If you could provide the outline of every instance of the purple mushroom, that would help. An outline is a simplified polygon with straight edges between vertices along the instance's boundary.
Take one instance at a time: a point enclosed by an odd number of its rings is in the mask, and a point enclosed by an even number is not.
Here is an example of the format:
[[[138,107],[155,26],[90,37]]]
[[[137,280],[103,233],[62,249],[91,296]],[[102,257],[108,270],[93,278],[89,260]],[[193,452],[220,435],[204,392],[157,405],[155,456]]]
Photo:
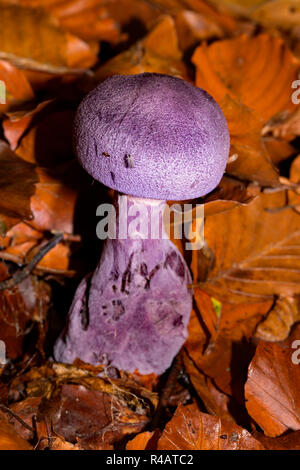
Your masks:
[[[164,205],[166,200],[182,200],[191,199],[205,195],[217,186],[225,170],[229,149],[229,136],[226,121],[218,105],[205,91],[177,78],[165,75],[145,73],[131,76],[114,76],[106,80],[86,96],[80,105],[75,120],[75,142],[78,159],[87,172],[97,180],[120,193],[115,201],[118,215],[121,194],[129,195],[129,206],[136,203],[149,214],[153,208],[159,211]],[[173,243],[163,235],[156,239],[136,237],[121,238],[118,231],[116,238],[106,240],[100,261],[94,273],[83,280],[78,287],[69,313],[66,327],[54,347],[55,360],[70,363],[77,357],[91,364],[106,364],[131,372],[137,370],[143,374],[154,373],[161,374],[168,368],[187,337],[187,327],[192,306],[192,292],[186,285],[192,282],[189,270],[182,256]]]

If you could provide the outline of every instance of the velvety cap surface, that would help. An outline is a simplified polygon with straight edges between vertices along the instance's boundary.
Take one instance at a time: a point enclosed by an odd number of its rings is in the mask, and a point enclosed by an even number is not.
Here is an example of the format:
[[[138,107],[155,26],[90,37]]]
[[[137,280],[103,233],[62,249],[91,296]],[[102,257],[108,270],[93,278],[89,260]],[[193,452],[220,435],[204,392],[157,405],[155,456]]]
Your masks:
[[[114,76],[106,80],[86,96],[78,108],[75,120],[75,143],[78,159],[87,172],[105,185],[127,195],[149,198],[175,200],[191,199],[205,195],[217,186],[225,170],[229,151],[229,133],[223,113],[213,98],[204,91],[180,79],[166,75],[148,73],[128,76]]]

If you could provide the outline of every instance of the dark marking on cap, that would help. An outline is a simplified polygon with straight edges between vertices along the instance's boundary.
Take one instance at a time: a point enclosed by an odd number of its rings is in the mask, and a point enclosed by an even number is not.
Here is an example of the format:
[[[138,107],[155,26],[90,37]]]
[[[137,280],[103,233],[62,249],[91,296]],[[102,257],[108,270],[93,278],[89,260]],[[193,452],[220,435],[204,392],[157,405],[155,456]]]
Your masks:
[[[102,155],[108,158],[110,158],[110,154],[106,152],[102,152]]]
[[[115,174],[112,172],[110,172],[112,181],[113,181],[114,184],[115,182]]]
[[[127,168],[133,168],[134,166],[134,160],[133,156],[132,156],[128,154],[127,153],[124,157],[124,161],[126,169]]]

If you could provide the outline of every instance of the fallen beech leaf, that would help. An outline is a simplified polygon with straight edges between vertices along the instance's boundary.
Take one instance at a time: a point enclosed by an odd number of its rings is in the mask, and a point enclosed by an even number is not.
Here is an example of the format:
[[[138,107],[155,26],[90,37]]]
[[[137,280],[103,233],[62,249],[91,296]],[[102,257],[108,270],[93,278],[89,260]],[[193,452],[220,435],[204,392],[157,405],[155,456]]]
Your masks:
[[[80,69],[91,67],[97,60],[97,50],[92,50],[89,44],[74,36],[61,30],[56,19],[40,8],[28,8],[1,2],[0,7],[2,26],[0,37],[0,57],[27,68],[40,69],[45,71],[60,72],[66,71],[67,68]]]
[[[260,341],[257,347],[255,355],[251,362],[248,372],[248,378],[245,387],[246,406],[250,415],[263,430],[267,436],[274,437],[282,434],[288,430],[292,430],[296,431],[300,429],[300,384],[299,365],[293,362],[293,354],[295,350],[292,343],[300,338],[300,326],[298,325],[293,331],[291,335],[286,341],[279,343],[272,343]]]
[[[258,432],[254,433],[254,437],[268,450],[300,450],[300,431],[296,431],[294,432],[290,432],[285,435],[275,438],[271,438],[264,435]]]
[[[30,223],[33,228],[40,231],[52,231],[65,232],[70,234],[73,233],[73,221],[77,192],[73,189],[61,181],[62,178],[55,177],[38,167],[37,172],[40,180],[36,187],[36,191],[31,200],[31,209],[34,216],[33,220]],[[70,168],[66,168],[66,173],[73,176],[74,174]]]
[[[4,215],[10,216],[21,219],[27,218],[28,219],[32,218],[32,213],[30,207],[30,199],[35,190],[35,184],[39,181],[33,165],[22,160],[15,155],[4,141],[0,141],[0,187],[1,191],[0,210]]]
[[[247,204],[253,200],[260,192],[261,188],[256,184],[250,184],[231,178],[228,176],[224,176],[215,190],[207,196],[196,201],[195,203],[204,204],[204,211],[205,217],[221,212],[233,209],[235,207]]]
[[[274,165],[277,165],[292,156],[295,152],[295,148],[288,142],[284,140],[278,139],[271,136],[267,136],[262,139],[264,147],[265,147]]]
[[[74,113],[73,109],[51,109],[52,102],[46,108],[40,107],[39,111],[34,115],[26,134],[22,137],[19,145],[15,153],[26,161],[33,163],[38,163],[41,167],[51,168],[58,166],[73,158],[72,139],[72,129]]]
[[[264,135],[272,134],[276,139],[284,139],[289,141],[294,139],[300,135],[300,110],[298,108],[293,112],[282,112],[277,114],[266,123],[261,133]]]
[[[30,397],[20,402],[14,403],[10,405],[9,409],[33,430],[27,428],[15,418],[7,413],[7,418],[9,422],[14,428],[18,434],[26,440],[31,442],[35,438],[34,434],[34,421],[37,415],[39,406],[41,402],[41,397]]]
[[[210,414],[233,421],[233,419],[229,411],[229,402],[232,409],[232,399],[228,396],[222,392],[217,389],[210,378],[206,376],[198,369],[190,358],[186,352],[183,356],[185,370],[188,375],[191,382],[193,386],[199,397],[203,403],[206,409]]]
[[[50,296],[50,290],[49,286],[41,281],[37,281],[34,277],[28,277],[14,288],[10,290],[0,290],[0,309],[1,313],[0,322],[0,339],[5,342],[7,358],[14,359],[22,355],[24,339],[32,329],[35,323],[42,323],[45,321],[47,310],[49,306]],[[1,282],[10,276],[5,265],[1,262],[0,266],[1,272]]]
[[[300,19],[300,13],[299,4],[298,0],[274,0],[271,2],[269,1],[265,2],[260,6],[254,10],[250,16],[255,20],[267,27],[277,27],[288,30],[294,26],[298,26]]]
[[[269,0],[210,0],[211,4],[212,2],[216,7],[223,11],[224,10],[231,13],[236,14],[240,14],[244,16],[250,13],[254,8],[259,6],[262,4],[267,3],[265,2]]]
[[[99,68],[95,72],[95,81],[102,80],[114,74],[128,75],[146,72],[153,72],[174,75],[187,79],[187,74],[186,67],[182,60],[182,54],[178,45],[178,39],[174,21],[171,17],[167,16],[162,18],[145,39],[137,43],[128,50],[118,55]]]
[[[279,186],[279,175],[272,162],[270,156],[267,152],[263,144],[261,136],[262,122],[252,110],[232,98],[228,95],[219,103],[227,119],[231,142],[231,155],[235,155],[234,159],[229,158],[226,170],[228,173],[240,178],[258,183],[264,186]]]
[[[193,61],[196,66],[196,85],[205,89],[220,103],[227,94],[234,98],[239,100],[245,105],[256,112],[265,122],[280,111],[296,109],[291,99],[291,92],[292,82],[297,78],[299,71],[299,63],[285,44],[282,39],[264,34],[251,38],[245,35],[232,39],[217,41],[209,46],[204,44],[198,47],[193,56]]]
[[[4,82],[5,86],[5,104],[0,103],[0,113],[5,112],[13,105],[19,104],[23,102],[31,100],[34,98],[34,94],[30,84],[25,75],[23,71],[20,70],[10,63],[4,60],[0,60],[0,80]]]
[[[32,446],[30,444],[17,434],[13,427],[9,424],[5,414],[2,412],[0,412],[0,450],[32,450]]]
[[[299,215],[290,208],[285,208],[286,200],[284,191],[270,194],[262,194],[248,205],[238,207],[230,211],[207,217],[205,225],[205,239],[215,263],[210,269],[206,281],[201,283],[201,287],[212,296],[232,303],[249,302],[259,302],[263,300],[272,299],[274,295],[285,295],[292,296],[300,292],[300,265],[299,250],[300,224]],[[192,265],[195,282],[197,281],[199,251],[193,251],[193,261]],[[273,231],[270,227],[277,228]]]
[[[33,120],[35,115],[50,103],[52,101],[45,101],[40,103],[31,110],[27,111],[11,113],[7,112],[6,114],[8,117],[3,120],[2,124],[5,137],[9,143],[12,150],[14,150],[18,147],[19,141],[22,136],[29,127]]]
[[[183,9],[187,9],[198,12],[217,24],[229,32],[233,32],[236,27],[236,23],[233,18],[223,13],[219,12],[210,5],[208,5],[205,1],[201,0],[150,0],[151,3],[157,5],[161,6],[164,10],[173,14]]]
[[[274,306],[264,321],[258,325],[255,335],[256,338],[266,341],[283,341],[288,337],[293,324],[300,320],[300,312],[298,299],[293,297],[278,297]]]
[[[18,387],[19,382],[25,384],[28,396],[42,396],[43,398],[39,407],[37,419],[38,434],[39,440],[47,438],[47,428],[75,445],[77,441],[81,448],[88,449],[111,449],[112,444],[120,440],[126,435],[140,432],[149,421],[151,408],[157,406],[157,399],[155,394],[150,392],[131,380],[113,379],[106,376],[99,377],[89,368],[79,368],[62,364],[50,363],[40,368],[34,368],[15,381],[14,386]],[[98,368],[96,373],[100,373]]]
[[[152,432],[144,432],[139,434],[129,441],[126,446],[126,450],[145,450],[150,440],[153,436],[154,435],[154,431]]]
[[[197,370],[193,370],[192,365],[187,364],[193,377],[192,381],[200,381],[199,385],[203,384],[203,374],[213,379],[218,388],[230,396],[235,395],[239,400],[244,381],[244,371],[247,367],[251,358],[252,348],[249,342],[258,324],[272,307],[272,301],[250,304],[231,305],[223,302],[220,306],[220,315],[217,319],[212,300],[203,290],[195,289],[195,310],[192,312],[188,330],[189,334],[185,346],[188,356],[193,362],[194,367],[198,369],[199,374],[197,378]]]
[[[202,40],[213,38],[219,38],[224,36],[224,32],[220,26],[214,21],[209,19],[208,17],[192,11],[188,10],[182,10],[177,14],[175,18],[175,22],[178,33],[180,48],[185,51],[199,43]]]
[[[78,36],[88,40],[92,39],[105,41],[120,42],[120,32],[117,23],[111,18],[109,18],[106,1],[100,0],[70,0],[66,2],[62,2],[55,0],[48,0],[41,2],[34,0],[9,0],[10,3],[32,8],[41,7],[57,18],[62,28]]]
[[[158,443],[158,450],[263,450],[263,447],[257,440],[253,438],[249,432],[242,428],[225,419],[221,420],[217,417],[200,412],[196,404],[185,406],[179,405],[172,419],[166,426]]]

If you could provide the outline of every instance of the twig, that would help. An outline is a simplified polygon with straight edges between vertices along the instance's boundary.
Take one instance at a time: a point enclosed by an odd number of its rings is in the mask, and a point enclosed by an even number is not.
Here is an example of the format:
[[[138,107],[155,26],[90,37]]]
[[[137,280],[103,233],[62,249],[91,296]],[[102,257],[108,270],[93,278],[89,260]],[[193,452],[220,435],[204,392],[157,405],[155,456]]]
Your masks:
[[[0,282],[0,290],[10,289],[20,283],[28,277],[31,273],[35,267],[47,253],[61,241],[63,240],[65,234],[61,233],[54,236],[48,243],[41,247],[39,251],[25,267],[19,270],[10,278],[4,281]]]
[[[10,415],[15,419],[24,427],[31,432],[34,433],[34,429],[24,421],[15,413],[9,408],[4,405],[5,404],[0,403],[0,409],[1,409],[6,413]]]

